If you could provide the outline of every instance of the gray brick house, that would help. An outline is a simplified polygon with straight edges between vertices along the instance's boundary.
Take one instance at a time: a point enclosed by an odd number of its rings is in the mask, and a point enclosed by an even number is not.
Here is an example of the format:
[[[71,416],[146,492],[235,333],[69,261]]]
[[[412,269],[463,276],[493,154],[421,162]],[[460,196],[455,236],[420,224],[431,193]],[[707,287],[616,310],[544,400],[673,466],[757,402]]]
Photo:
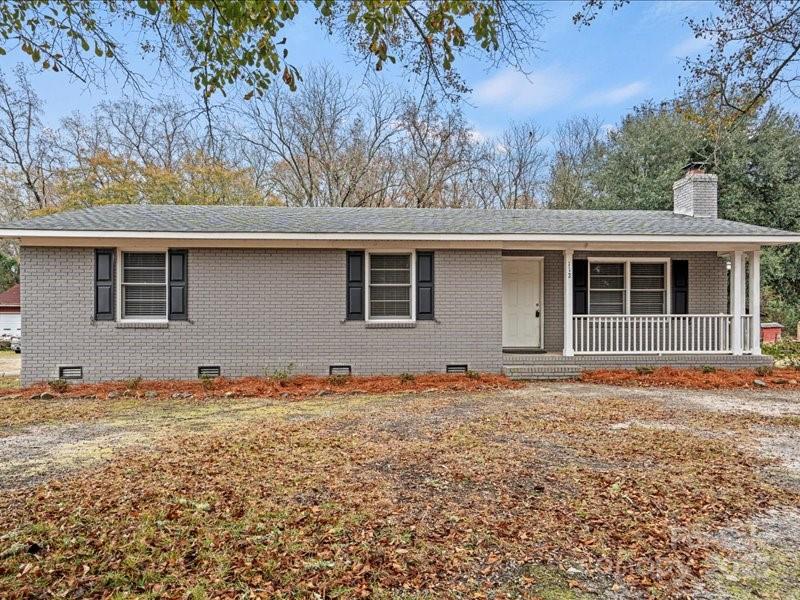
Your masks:
[[[646,364],[742,366],[768,364],[759,347],[760,311],[759,270],[761,246],[800,243],[800,234],[717,219],[716,177],[691,169],[674,186],[674,211],[605,211],[312,208],[123,205],[96,207],[0,225],[0,236],[19,240],[21,247],[23,382],[72,377],[92,381],[141,376],[147,378],[192,378],[205,371],[229,376],[256,375],[293,363],[298,371],[316,374],[345,371],[363,374],[457,370],[502,371],[521,378],[570,373],[586,368]]]

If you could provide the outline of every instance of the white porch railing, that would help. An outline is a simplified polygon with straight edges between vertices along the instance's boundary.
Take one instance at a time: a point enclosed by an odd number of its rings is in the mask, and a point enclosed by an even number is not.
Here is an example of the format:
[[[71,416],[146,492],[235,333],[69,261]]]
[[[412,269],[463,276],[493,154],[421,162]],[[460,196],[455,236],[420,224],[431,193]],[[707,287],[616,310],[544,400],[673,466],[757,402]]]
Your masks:
[[[752,349],[752,315],[745,315],[741,317],[742,321],[742,348],[744,353],[751,353]]]
[[[686,315],[573,315],[573,334],[574,350],[576,354],[659,354],[710,353],[727,354],[732,353],[732,316],[727,314],[704,315],[704,314]],[[742,347],[744,352],[750,352],[752,332],[750,316],[743,316],[742,321]]]

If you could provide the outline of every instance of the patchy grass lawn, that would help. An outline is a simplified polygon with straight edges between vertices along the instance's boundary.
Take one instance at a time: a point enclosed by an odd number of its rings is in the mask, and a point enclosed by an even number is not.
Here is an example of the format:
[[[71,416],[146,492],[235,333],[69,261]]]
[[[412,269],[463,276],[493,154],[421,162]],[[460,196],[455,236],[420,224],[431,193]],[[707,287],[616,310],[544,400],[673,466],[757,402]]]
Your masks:
[[[115,427],[126,428],[159,416],[149,446],[116,451],[108,461],[29,488],[0,492],[0,597],[65,594],[203,598],[213,596],[426,598],[431,597],[524,597],[579,598],[602,594],[673,597],[707,586],[725,596],[723,569],[740,574],[736,585],[748,587],[748,578],[728,562],[725,536],[733,525],[798,506],[800,488],[779,475],[783,467],[758,449],[765,436],[797,436],[800,425],[791,415],[707,410],[682,391],[662,398],[649,390],[611,389],[577,384],[550,384],[511,390],[472,391],[448,390],[411,395],[334,396],[295,401],[249,399],[240,419],[223,410],[231,401],[207,400],[204,428],[175,426],[168,417],[186,415],[186,405],[131,415],[129,406],[115,415]],[[792,579],[784,574],[777,582],[760,583],[761,589],[790,596]]]
[[[17,390],[20,386],[18,377],[0,377],[0,391],[7,392],[11,392]]]

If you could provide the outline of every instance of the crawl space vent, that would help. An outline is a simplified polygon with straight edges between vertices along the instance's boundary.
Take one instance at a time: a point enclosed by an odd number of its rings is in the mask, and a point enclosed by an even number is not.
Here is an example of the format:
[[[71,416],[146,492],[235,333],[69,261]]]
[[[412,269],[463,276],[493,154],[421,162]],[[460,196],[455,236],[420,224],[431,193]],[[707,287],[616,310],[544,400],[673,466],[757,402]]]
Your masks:
[[[446,373],[463,374],[467,373],[468,369],[468,365],[446,365]]]
[[[59,378],[67,380],[83,379],[83,371],[81,366],[64,366],[59,368]]]
[[[198,378],[215,378],[220,376],[221,372],[220,366],[198,366]]]
[[[350,365],[330,365],[329,368],[329,375],[333,376],[340,375],[344,375],[348,376],[352,374],[352,369]]]

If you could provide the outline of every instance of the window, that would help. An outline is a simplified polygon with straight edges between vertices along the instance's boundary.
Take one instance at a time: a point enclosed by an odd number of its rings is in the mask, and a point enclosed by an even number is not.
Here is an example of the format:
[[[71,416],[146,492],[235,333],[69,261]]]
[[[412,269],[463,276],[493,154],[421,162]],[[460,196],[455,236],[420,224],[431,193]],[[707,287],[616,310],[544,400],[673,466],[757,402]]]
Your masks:
[[[590,271],[590,314],[625,314],[625,263],[592,263]]]
[[[369,254],[369,319],[412,319],[412,274],[411,270],[412,254]]]
[[[166,253],[160,252],[122,252],[121,298],[123,319],[133,319],[146,320],[167,319],[167,288]]]
[[[667,314],[667,262],[662,260],[654,261],[598,261],[594,262],[590,260],[589,277],[589,313],[600,315],[618,315],[623,314],[642,315]]]
[[[666,313],[665,263],[630,263],[630,314],[662,314]]]

